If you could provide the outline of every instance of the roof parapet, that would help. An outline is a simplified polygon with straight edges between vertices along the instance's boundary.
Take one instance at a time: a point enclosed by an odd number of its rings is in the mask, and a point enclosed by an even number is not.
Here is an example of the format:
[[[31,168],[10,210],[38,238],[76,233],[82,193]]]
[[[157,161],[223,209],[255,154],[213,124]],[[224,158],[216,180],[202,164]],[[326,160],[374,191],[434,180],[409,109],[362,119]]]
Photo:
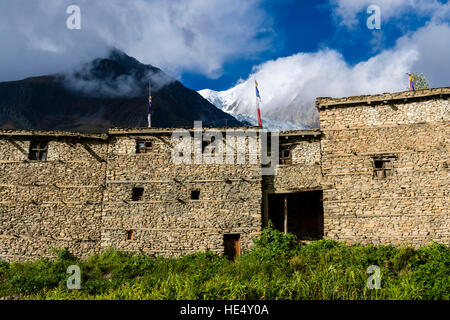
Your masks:
[[[442,97],[450,95],[450,87],[442,87],[444,88],[425,89],[414,91],[408,91],[392,93],[387,93],[371,95],[365,95],[344,97],[340,98],[320,97],[316,98],[316,106],[319,110],[324,108],[331,107],[339,107],[351,105],[356,104],[372,104],[387,103],[390,101],[397,101],[402,100],[406,102],[410,99],[426,98],[430,97],[435,97],[437,96]]]
[[[20,137],[18,136],[27,137],[50,137],[73,138],[94,139],[101,140],[107,140],[108,137],[107,134],[95,134],[74,132],[62,131],[50,131],[28,130],[10,130],[0,129],[0,136],[15,137]]]
[[[108,135],[123,135],[146,134],[170,134],[178,130],[185,130],[190,132],[194,132],[195,128],[191,127],[182,127],[164,128],[154,127],[150,128],[146,127],[124,128],[115,127],[108,130]],[[253,126],[242,126],[238,127],[201,127],[203,131],[208,130],[220,131],[224,132],[227,130],[239,129],[242,130],[255,129],[253,130],[259,129],[259,127]]]
[[[68,138],[77,138],[88,139],[107,140],[111,136],[120,135],[124,136],[128,135],[165,134],[170,134],[177,130],[186,130],[190,132],[194,132],[194,128],[148,128],[144,127],[142,128],[111,128],[108,133],[100,134],[83,133],[64,131],[48,131],[13,129],[0,129],[0,137],[45,137]],[[307,129],[305,130],[292,130],[279,132],[279,136],[320,136],[322,132],[318,129]],[[216,130],[224,132],[227,130],[254,130],[261,129],[258,127],[229,127],[225,128],[221,127],[203,127],[202,130]]]

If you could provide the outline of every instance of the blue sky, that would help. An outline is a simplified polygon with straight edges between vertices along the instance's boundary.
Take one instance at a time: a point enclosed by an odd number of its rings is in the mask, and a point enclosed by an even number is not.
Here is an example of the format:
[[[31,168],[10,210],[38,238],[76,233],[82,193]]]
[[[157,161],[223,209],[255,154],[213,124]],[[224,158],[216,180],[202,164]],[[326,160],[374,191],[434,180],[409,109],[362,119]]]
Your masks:
[[[269,50],[259,53],[247,59],[239,59],[228,63],[223,66],[224,74],[217,79],[211,79],[205,76],[193,73],[187,73],[182,75],[182,81],[189,87],[199,90],[199,89],[210,88],[217,90],[224,90],[229,88],[236,83],[239,78],[246,78],[249,74],[253,66],[262,62],[279,57],[288,56],[300,52],[312,52],[317,50],[322,45],[326,45],[332,39],[336,28],[332,21],[331,8],[326,1],[305,1],[284,0],[280,1],[268,1],[264,2],[263,8],[269,13],[272,20],[272,32],[268,35],[273,37],[272,44]]]
[[[358,12],[357,17],[359,23],[357,27],[350,29],[340,24],[334,13],[335,7],[327,0],[302,1],[288,0],[264,1],[262,7],[270,15],[272,32],[266,36],[272,37],[271,48],[247,58],[231,60],[223,66],[223,74],[216,79],[197,73],[187,72],[182,74],[181,78],[183,83],[189,87],[198,90],[206,88],[217,90],[225,90],[235,85],[238,80],[247,78],[252,71],[252,67],[268,60],[289,56],[301,52],[315,52],[325,47],[334,49],[341,53],[348,64],[353,65],[366,60],[384,50],[394,47],[397,39],[406,34],[412,33],[426,25],[431,17],[418,14],[413,10],[406,12],[400,16],[382,22],[382,28],[378,30],[369,30],[366,25],[366,20],[370,15],[364,11]],[[448,1],[438,0],[439,3],[444,4]]]

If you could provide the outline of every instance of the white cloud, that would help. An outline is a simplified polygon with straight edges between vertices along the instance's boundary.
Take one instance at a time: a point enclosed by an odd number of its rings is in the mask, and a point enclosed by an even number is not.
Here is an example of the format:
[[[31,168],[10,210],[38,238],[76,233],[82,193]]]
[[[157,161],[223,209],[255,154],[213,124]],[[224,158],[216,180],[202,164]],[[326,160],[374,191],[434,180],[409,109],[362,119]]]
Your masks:
[[[212,77],[219,76],[224,63],[236,58],[241,58],[266,50],[270,43],[270,20],[260,6],[261,0],[217,0],[213,1],[195,0],[173,0],[169,1],[155,0],[98,0],[94,1],[82,0],[15,0],[0,2],[0,37],[2,49],[0,51],[0,81],[16,79],[34,74],[49,73],[59,71],[104,54],[108,46],[114,46],[137,58],[143,62],[155,65],[175,75],[188,71],[198,72]],[[81,30],[67,30],[66,20],[69,16],[66,12],[67,7],[73,3],[81,7]]]
[[[398,40],[396,46],[392,49],[383,51],[379,54],[367,60],[352,66],[348,65],[341,54],[334,50],[327,49],[312,53],[299,53],[291,56],[269,61],[257,66],[248,79],[229,90],[218,94],[226,101],[225,110],[234,113],[255,116],[254,78],[258,80],[261,96],[263,101],[262,110],[263,117],[276,120],[292,120],[309,124],[317,117],[314,106],[315,98],[323,96],[336,97],[364,94],[371,94],[406,90],[408,86],[407,72],[423,72],[430,81],[431,86],[450,86],[450,65],[447,60],[450,55],[450,28],[448,24],[438,24],[431,23],[412,34],[404,36]]]
[[[425,74],[430,81],[430,85],[434,87],[450,86],[450,65],[449,61],[450,53],[450,25],[447,23],[439,24],[431,23],[412,34],[398,39],[398,47],[410,48],[416,50],[418,53],[418,58],[412,63],[410,68],[412,72],[421,72]]]

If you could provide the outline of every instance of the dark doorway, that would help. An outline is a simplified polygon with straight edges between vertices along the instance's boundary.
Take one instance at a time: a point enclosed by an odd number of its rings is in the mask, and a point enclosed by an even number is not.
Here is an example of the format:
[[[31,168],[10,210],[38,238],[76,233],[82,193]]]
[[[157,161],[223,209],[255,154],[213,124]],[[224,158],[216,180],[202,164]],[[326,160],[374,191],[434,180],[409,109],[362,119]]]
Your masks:
[[[284,225],[285,218],[284,217],[284,211],[285,213],[284,206],[286,195],[284,194],[269,194],[268,197],[268,204],[269,220],[271,220],[274,229],[281,231],[284,231],[285,226]]]
[[[225,234],[224,237],[224,255],[230,260],[234,260],[240,256],[240,235],[238,234]]]
[[[322,191],[308,191],[304,192],[279,194],[268,194],[268,216],[272,223],[274,228],[281,231],[295,234],[301,240],[315,240],[323,238],[323,212]]]

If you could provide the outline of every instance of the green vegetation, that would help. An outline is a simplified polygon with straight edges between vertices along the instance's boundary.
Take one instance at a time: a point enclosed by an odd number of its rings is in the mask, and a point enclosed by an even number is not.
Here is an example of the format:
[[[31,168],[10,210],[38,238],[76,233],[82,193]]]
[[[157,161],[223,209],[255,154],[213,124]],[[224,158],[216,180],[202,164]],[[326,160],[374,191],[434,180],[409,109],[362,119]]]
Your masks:
[[[425,89],[429,89],[430,88],[429,83],[429,81],[428,81],[423,73],[413,73],[411,76],[414,82],[414,86],[415,90]],[[409,88],[410,87],[406,88],[409,89]]]
[[[322,240],[299,246],[295,236],[267,229],[255,241],[255,247],[234,262],[214,253],[206,252],[175,258],[150,257],[112,250],[108,250],[82,261],[77,260],[66,250],[60,250],[54,260],[42,260],[26,263],[0,263],[0,296],[19,296],[26,299],[444,299],[448,300],[450,293],[450,247],[435,243],[416,250],[412,248],[395,248],[391,246],[349,246],[330,240]],[[75,264],[81,268],[82,281],[80,290],[68,290],[66,286],[68,266]],[[381,269],[381,289],[368,289],[365,284],[369,276],[366,272],[369,265],[378,265]]]

